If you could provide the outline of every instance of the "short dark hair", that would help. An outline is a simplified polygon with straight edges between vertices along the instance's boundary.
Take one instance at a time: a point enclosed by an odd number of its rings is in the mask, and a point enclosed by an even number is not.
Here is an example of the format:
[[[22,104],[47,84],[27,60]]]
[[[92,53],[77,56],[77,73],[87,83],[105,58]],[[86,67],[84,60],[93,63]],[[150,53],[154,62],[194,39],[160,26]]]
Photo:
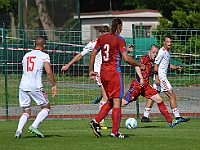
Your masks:
[[[99,32],[110,32],[110,30],[108,26],[106,25],[102,26],[101,26],[99,30]]]
[[[42,36],[38,36],[37,38],[36,36],[35,42],[35,46],[40,47],[42,47],[45,43],[46,45],[46,41],[44,37]]]
[[[171,36],[168,34],[164,36],[163,40],[164,42],[166,38],[168,38],[172,40],[172,36]]]
[[[152,50],[153,47],[155,47],[159,49],[157,45],[156,44],[152,44],[151,46],[150,44],[149,50]]]

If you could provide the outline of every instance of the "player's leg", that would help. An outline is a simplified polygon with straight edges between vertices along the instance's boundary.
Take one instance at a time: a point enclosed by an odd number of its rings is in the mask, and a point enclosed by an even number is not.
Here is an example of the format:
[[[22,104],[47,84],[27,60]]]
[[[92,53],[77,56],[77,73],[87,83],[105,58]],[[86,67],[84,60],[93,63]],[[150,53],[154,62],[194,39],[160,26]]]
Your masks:
[[[172,119],[165,105],[163,99],[158,95],[160,94],[156,94],[150,98],[155,101],[157,104],[159,109],[162,114],[166,119],[170,127],[172,127],[181,122],[181,119],[176,120],[172,122]]]
[[[124,107],[128,105],[130,103],[136,100],[140,94],[141,89],[140,91],[140,85],[134,81],[131,82],[133,83],[131,83],[129,88],[124,96],[122,100],[122,107]]]
[[[147,103],[146,101],[146,106],[145,107],[143,116],[141,120],[141,122],[152,122],[149,118],[150,112],[152,107],[154,103],[154,101],[150,99],[148,99]]]
[[[25,125],[31,113],[30,104],[30,100],[31,102],[29,95],[27,94],[29,93],[21,90],[19,90],[19,99],[20,107],[24,108],[23,109],[23,113],[20,118],[19,120],[18,127],[15,134],[14,138],[19,139],[21,136],[23,128]]]
[[[112,108],[112,104],[113,105],[111,100],[107,102],[102,106],[102,107],[99,112],[95,117],[95,119],[93,119],[90,123],[91,128],[93,129],[93,133],[98,137],[101,137],[100,129],[101,129],[100,125],[99,125],[101,120],[103,120]]]
[[[45,120],[48,115],[50,111],[50,106],[47,95],[46,94],[44,90],[42,88],[41,91],[37,92],[30,92],[33,99],[37,104],[37,105],[41,105],[41,110],[38,114],[36,118],[32,124],[29,128],[29,132],[34,133],[36,136],[41,137],[43,138],[44,136],[38,129],[39,124]]]
[[[142,116],[141,122],[152,122],[149,118],[150,113],[152,106],[153,108],[154,101],[153,101],[150,99],[148,99],[148,100],[145,107],[143,117]],[[161,87],[157,85],[156,84],[154,81],[153,88],[156,89],[158,92],[159,94],[161,90]]]
[[[181,122],[186,122],[190,120],[190,118],[186,118],[180,117],[180,114],[177,107],[176,100],[176,96],[172,89],[171,90],[165,91],[164,92],[170,99],[170,105],[175,118],[177,119],[177,120],[181,118]]]
[[[98,96],[94,98],[94,104],[96,104],[103,100],[104,100],[105,103],[107,100],[107,96],[101,82],[100,75],[100,71],[101,63],[95,60],[94,67],[94,71],[99,73],[98,74],[96,77],[96,80],[99,87],[101,91],[101,94]]]
[[[119,132],[120,124],[122,115],[121,110],[121,98],[113,98],[113,102],[112,117],[112,130],[111,137],[122,138],[124,138],[124,135]]]
[[[101,84],[100,89],[102,93],[102,98],[99,105],[99,111],[101,109],[104,104],[108,101],[108,98],[104,89],[103,84],[102,86]],[[101,129],[106,130],[107,128],[106,124],[105,126],[105,121],[103,118],[100,123],[100,125]]]
[[[102,121],[112,108],[113,104],[112,101],[107,101],[101,108],[97,115],[95,117],[90,123],[91,129],[92,127],[93,132],[97,137],[101,137],[100,128],[100,124],[99,126],[101,119]],[[103,71],[100,73],[104,75],[101,77],[105,77],[101,79],[102,85],[104,85],[105,89],[108,89],[107,78],[110,76],[106,74],[108,73]],[[106,92],[107,94],[107,91]]]
[[[111,137],[114,138],[128,138],[128,136],[124,135],[121,133],[119,131],[121,120],[122,114],[121,109],[122,103],[122,99],[124,92],[124,87],[123,83],[122,74],[120,73],[114,73],[114,74],[110,76],[110,80],[109,81],[110,85],[108,89],[110,90],[110,97],[113,97],[113,101],[112,118],[112,130]]]
[[[101,110],[101,108],[108,100],[108,98],[103,86],[101,82],[100,75],[98,75],[97,77],[96,75],[96,80],[98,85],[100,89],[102,94],[94,99],[94,104],[99,103],[99,110]],[[101,129],[106,130],[107,129],[107,125],[106,127],[105,122],[103,118],[100,123],[100,125]],[[99,68],[99,72],[100,71],[100,67],[98,67],[97,66],[96,67],[96,68],[98,72],[98,68]]]

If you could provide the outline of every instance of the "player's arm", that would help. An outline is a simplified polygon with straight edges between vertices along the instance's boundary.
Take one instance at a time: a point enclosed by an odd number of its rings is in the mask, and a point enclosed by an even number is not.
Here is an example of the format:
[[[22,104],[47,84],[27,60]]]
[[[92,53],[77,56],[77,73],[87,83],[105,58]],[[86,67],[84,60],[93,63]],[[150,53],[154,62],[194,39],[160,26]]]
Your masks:
[[[90,42],[84,47],[82,52],[78,53],[71,61],[63,66],[62,65],[61,71],[66,70],[73,64],[78,61],[85,55],[91,51],[92,51],[95,45],[95,43],[96,42],[92,41]]]
[[[63,66],[62,65],[61,71],[66,70],[74,63],[81,59],[83,56],[82,57],[81,53],[78,53],[71,61]]]
[[[143,87],[144,83],[143,77],[141,72],[141,68],[138,66],[135,67],[136,71],[136,72],[140,79],[140,86]]]
[[[145,65],[140,63],[135,60],[130,56],[128,55],[127,51],[123,53],[122,52],[122,56],[124,60],[124,61],[133,66],[139,66],[142,70],[145,69]]]
[[[44,67],[46,71],[48,79],[49,79],[53,86],[52,87],[52,97],[56,97],[55,96],[57,92],[57,86],[56,82],[54,78],[54,76],[52,72],[51,66],[49,62],[44,62]]]
[[[160,82],[158,72],[160,70],[158,70],[160,62],[161,62],[164,56],[162,55],[164,55],[164,51],[160,50],[159,51],[157,57],[155,59],[154,65],[154,69],[155,79],[156,85],[160,85]]]
[[[95,80],[95,76],[99,73],[94,72],[94,66],[95,58],[99,51],[96,49],[95,49],[91,52],[90,57],[90,78]]]
[[[160,82],[158,74],[158,67],[159,65],[155,63],[154,65],[154,69],[155,79],[156,85],[160,85]]]
[[[177,66],[170,63],[169,66],[169,68],[180,71],[181,72],[182,71],[182,67],[181,66]]]

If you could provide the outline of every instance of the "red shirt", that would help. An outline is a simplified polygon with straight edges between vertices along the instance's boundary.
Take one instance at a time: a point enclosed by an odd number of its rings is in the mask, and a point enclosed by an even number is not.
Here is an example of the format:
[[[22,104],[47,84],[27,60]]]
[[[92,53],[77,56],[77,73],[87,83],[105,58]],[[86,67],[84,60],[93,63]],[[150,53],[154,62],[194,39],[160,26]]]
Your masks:
[[[111,70],[119,72],[121,72],[121,67],[122,53],[127,52],[126,47],[125,41],[124,38],[123,38],[117,34],[105,34],[99,37],[95,46],[95,50],[96,48],[97,50],[100,45],[101,55],[102,53],[102,59],[101,70]]]
[[[147,84],[149,83],[149,77],[151,74],[152,67],[151,60],[149,56],[150,55],[143,55],[140,60],[140,63],[145,65],[145,70],[144,70],[141,72],[144,80],[144,83]],[[139,82],[140,82],[140,79],[138,75],[137,76],[136,81]]]

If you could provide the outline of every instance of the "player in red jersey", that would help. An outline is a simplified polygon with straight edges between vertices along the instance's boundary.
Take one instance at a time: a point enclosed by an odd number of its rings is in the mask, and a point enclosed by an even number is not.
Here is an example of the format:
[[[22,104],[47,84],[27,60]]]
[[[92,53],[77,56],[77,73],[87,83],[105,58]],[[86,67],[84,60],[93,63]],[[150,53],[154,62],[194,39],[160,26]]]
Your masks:
[[[101,48],[101,52],[102,56],[102,61],[100,74],[101,80],[105,90],[108,97],[108,102],[105,103],[99,112],[96,116],[90,123],[91,128],[92,128],[94,133],[97,137],[101,137],[99,122],[106,116],[111,109],[112,109],[112,130],[111,137],[122,138],[128,137],[118,131],[119,129],[122,115],[121,112],[121,104],[123,96],[124,87],[123,82],[121,68],[121,64],[122,56],[125,61],[131,65],[141,67],[141,69],[145,69],[145,66],[141,64],[136,61],[131,57],[128,55],[128,51],[126,49],[126,44],[124,38],[122,38],[119,34],[121,33],[122,29],[122,22],[119,18],[115,18],[112,22],[111,29],[111,33],[105,34],[98,38],[97,45],[96,43],[95,47],[90,56],[90,75],[91,79],[95,79],[95,77],[97,74],[94,70],[94,65],[95,57]],[[100,49],[98,49],[99,45]]]
[[[166,119],[170,127],[172,127],[179,123],[182,120],[176,120],[172,121],[172,119],[163,101],[163,100],[158,93],[156,89],[152,87],[149,83],[149,77],[151,73],[152,69],[152,64],[150,63],[154,60],[158,53],[158,47],[154,44],[150,46],[148,54],[141,57],[143,58],[140,59],[140,63],[145,65],[145,70],[140,71],[142,70],[140,68],[136,66],[137,77],[132,82],[129,88],[122,101],[122,106],[126,106],[127,105],[131,102],[136,100],[141,94],[142,96],[152,100],[156,102],[160,111],[162,114]]]

